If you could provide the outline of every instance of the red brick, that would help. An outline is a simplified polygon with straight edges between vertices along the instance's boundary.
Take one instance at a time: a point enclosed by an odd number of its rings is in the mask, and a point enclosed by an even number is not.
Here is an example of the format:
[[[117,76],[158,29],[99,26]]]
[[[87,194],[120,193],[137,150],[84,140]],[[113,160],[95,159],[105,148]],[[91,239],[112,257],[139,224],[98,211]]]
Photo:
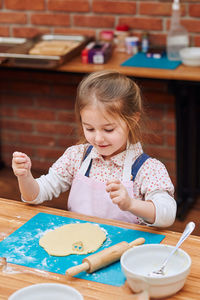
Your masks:
[[[166,44],[166,34],[164,33],[154,33],[150,32],[149,37],[150,45],[155,46],[164,46],[165,48]]]
[[[169,161],[166,160],[165,163],[165,165],[169,173],[175,175],[176,173],[176,166],[175,162]]]
[[[4,105],[9,105],[13,107],[14,106],[32,106],[34,103],[33,99],[29,97],[25,96],[18,96],[14,94],[15,95],[7,95],[3,94],[1,95],[0,96],[0,103],[2,103]]]
[[[169,119],[174,120],[175,118],[175,107],[174,106],[172,107],[168,107],[167,112],[167,116],[166,114],[167,119],[171,120]]]
[[[14,115],[14,109],[9,107],[3,106],[1,106],[1,117],[5,116],[9,117],[13,117]]]
[[[74,127],[69,125],[63,124],[52,123],[48,122],[49,123],[43,122],[39,123],[38,122],[35,126],[37,132],[44,133],[48,133],[62,135],[74,135],[75,131]]]
[[[0,27],[0,36],[5,37],[9,36],[10,31],[9,33],[9,27]]]
[[[58,139],[57,141],[57,145],[63,147],[65,149],[66,149],[71,146],[75,145],[77,143],[77,139],[75,138],[71,138],[67,136],[68,137],[63,137]]]
[[[48,159],[52,159],[56,160],[63,154],[63,150],[59,150],[54,148],[55,149],[49,149],[48,147],[48,149],[40,147],[39,149],[36,149],[36,155],[42,159],[43,158]]]
[[[51,10],[58,11],[75,12],[89,12],[90,8],[88,0],[75,0],[77,1],[71,0],[49,0],[48,3],[48,9]]]
[[[1,126],[2,128],[7,130],[22,131],[29,132],[33,130],[33,124],[28,122],[24,122],[16,120],[10,119],[12,120],[2,120],[1,122]]]
[[[4,129],[1,135],[1,143],[4,144],[9,143],[7,144],[13,143],[15,144],[19,142],[18,136],[19,135],[15,133],[17,132],[12,132],[8,130],[7,131],[5,130]]]
[[[200,47],[200,37],[199,36],[195,36],[197,37],[194,37],[194,46]]]
[[[45,1],[43,0],[22,0],[24,1],[18,0],[4,0],[4,2],[5,8],[13,10],[44,10],[45,8]]]
[[[166,141],[168,146],[175,147],[176,145],[176,139],[175,135],[166,135]]]
[[[145,93],[151,91],[152,93],[152,90],[155,96],[160,92],[163,93],[163,92],[166,93],[168,92],[168,86],[166,82],[167,81],[163,81],[153,80],[149,79],[148,81],[142,81],[142,79],[139,83],[140,86]]]
[[[25,153],[31,158],[33,156],[34,152],[34,149],[31,145],[30,147],[26,145],[19,145],[19,144],[17,145],[13,144],[15,145],[10,145],[6,144],[8,145],[4,145],[2,149],[2,153],[4,154],[5,153],[10,157],[10,161],[12,160],[12,156],[13,152],[18,151]],[[10,165],[11,167],[11,164]]]
[[[173,104],[174,102],[174,96],[172,95],[170,95],[166,93],[156,93],[152,91],[151,91],[146,92],[145,90],[144,95],[146,100],[145,102],[149,104],[149,102],[153,104],[164,104],[168,103],[169,104]]]
[[[14,145],[4,144],[3,143],[1,150],[2,157],[3,161],[7,161],[6,162],[9,167],[11,167],[12,159],[13,152],[17,151],[21,151],[27,153],[29,155],[34,152],[31,150],[33,149],[25,147],[13,144]],[[14,177],[14,174],[13,175]]]
[[[55,34],[68,34],[85,35],[90,37],[94,37],[96,34],[95,30],[90,29],[68,28],[55,28],[54,31]]]
[[[149,15],[166,16],[171,16],[171,3],[155,3],[155,1],[153,2],[148,2],[144,1],[146,2],[140,2],[139,5],[139,13],[142,15]]]
[[[162,122],[159,121],[161,120],[150,120],[148,123],[148,132],[151,131],[158,133],[159,131],[159,133],[163,131],[164,129],[164,123]]]
[[[147,145],[145,145],[146,153],[152,157],[162,160],[168,159],[175,160],[176,155],[175,151],[176,150],[172,148],[160,147],[155,147]]]
[[[77,89],[77,87],[75,86],[69,85],[71,86],[66,85],[62,85],[58,86],[59,85],[54,85],[52,88],[52,95],[60,96],[70,98],[68,97],[73,97],[75,100]]]
[[[38,25],[56,26],[69,26],[70,24],[70,20],[69,15],[65,14],[55,14],[46,13],[42,14],[32,14],[31,17],[31,24]]]
[[[44,28],[27,27],[13,27],[13,36],[15,37],[19,37],[32,38],[32,37],[37,35],[40,34],[45,34],[50,33],[50,29]]]
[[[190,4],[189,7],[189,15],[192,17],[200,17],[200,4]]]
[[[189,20],[183,20],[182,23],[187,29],[190,32],[196,33],[200,33],[200,20],[191,19]]]
[[[21,12],[16,13],[10,12],[1,12],[0,15],[0,23],[3,24],[12,24],[16,23],[19,24],[23,24],[27,23],[27,17],[25,13],[19,13]]]
[[[158,145],[164,145],[164,136],[160,134],[145,133],[143,136],[143,138],[146,144],[147,143],[151,145],[155,144]]]
[[[111,16],[90,16],[78,15],[74,15],[73,19],[74,21],[74,25],[77,26],[89,27],[104,28],[113,28],[115,24],[115,18]]]
[[[75,123],[75,116],[74,112],[65,111],[61,111],[57,113],[57,120],[60,121]]]
[[[35,82],[26,82],[21,81],[17,82],[18,81],[11,83],[11,85],[12,91],[16,92],[27,93],[34,95],[35,94],[49,94],[51,89],[51,87],[47,84],[42,84]]]
[[[20,134],[18,138],[18,141],[23,144],[35,145],[39,146],[40,145],[44,145],[50,147],[54,147],[56,143],[55,138],[55,137],[50,136],[38,135],[34,135]]]
[[[169,131],[174,132],[176,129],[176,125],[175,120],[171,121],[167,121],[165,124],[165,127],[167,131]]]
[[[41,172],[43,174],[47,173],[48,170],[55,160],[56,159],[50,159],[52,160],[48,159],[48,160],[44,158],[42,159],[37,157],[37,158],[32,157],[32,170]]]
[[[51,111],[43,110],[39,108],[32,109],[28,108],[27,109],[23,108],[24,109],[20,108],[17,112],[16,116],[19,118],[23,119],[34,120],[55,120],[55,112]]]
[[[50,98],[44,97],[37,97],[37,105],[41,107],[46,107],[50,108],[55,109],[55,102],[56,104],[56,109],[67,109],[74,110],[74,101],[69,101],[65,99],[67,98],[59,98],[55,97]]]
[[[93,0],[92,10],[97,13],[102,13],[109,14],[107,13],[116,14],[135,14],[136,12],[136,3],[125,1],[107,1],[97,0]]]
[[[159,120],[159,121],[163,119],[164,117],[164,113],[163,109],[159,108],[161,107],[153,106],[155,107],[148,108],[148,110],[146,110],[147,118],[150,119],[148,118]]]
[[[138,29],[151,31],[149,30],[162,30],[163,28],[163,23],[161,18],[157,18],[137,17],[120,17],[119,20],[119,24],[125,24],[129,25],[132,29]]]

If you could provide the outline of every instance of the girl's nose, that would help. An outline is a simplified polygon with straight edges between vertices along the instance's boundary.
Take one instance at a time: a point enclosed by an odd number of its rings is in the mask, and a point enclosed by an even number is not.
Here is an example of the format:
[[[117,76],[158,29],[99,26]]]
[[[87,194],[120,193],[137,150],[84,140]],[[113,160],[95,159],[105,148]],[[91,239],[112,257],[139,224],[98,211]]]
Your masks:
[[[96,142],[99,143],[103,141],[104,140],[103,136],[100,132],[96,132],[95,139]]]

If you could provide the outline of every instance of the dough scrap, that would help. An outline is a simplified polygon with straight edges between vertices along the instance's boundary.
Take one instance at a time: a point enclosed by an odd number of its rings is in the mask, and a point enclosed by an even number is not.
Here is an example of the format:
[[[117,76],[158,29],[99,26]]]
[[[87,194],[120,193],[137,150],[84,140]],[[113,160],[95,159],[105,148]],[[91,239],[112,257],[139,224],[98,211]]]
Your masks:
[[[38,244],[46,250],[48,254],[55,256],[66,256],[72,254],[85,254],[89,253],[94,252],[102,245],[106,238],[106,234],[98,225],[94,225],[90,223],[77,223],[73,224],[68,224],[55,229],[46,233],[41,237]]]

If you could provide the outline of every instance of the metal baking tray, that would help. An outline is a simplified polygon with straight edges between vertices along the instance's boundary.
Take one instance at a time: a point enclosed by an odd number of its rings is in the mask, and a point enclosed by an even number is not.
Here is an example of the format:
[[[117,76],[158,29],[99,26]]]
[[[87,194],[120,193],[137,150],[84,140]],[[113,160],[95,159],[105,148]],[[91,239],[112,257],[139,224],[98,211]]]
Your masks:
[[[0,38],[0,60],[2,64],[10,66],[22,67],[37,68],[54,68],[73,58],[75,56],[80,54],[82,50],[88,42],[92,40],[92,38],[82,35],[57,35],[46,34],[40,35],[35,37],[31,39],[15,38]],[[64,55],[37,55],[29,54],[30,49],[34,47],[37,43],[42,41],[73,41],[77,42],[77,46]]]
[[[8,53],[6,52],[13,51],[10,49],[14,49],[17,45],[17,48],[20,44],[21,45],[27,42],[27,39],[25,38],[20,38],[0,37],[0,61],[1,63],[5,61],[6,59],[5,55],[3,55]]]

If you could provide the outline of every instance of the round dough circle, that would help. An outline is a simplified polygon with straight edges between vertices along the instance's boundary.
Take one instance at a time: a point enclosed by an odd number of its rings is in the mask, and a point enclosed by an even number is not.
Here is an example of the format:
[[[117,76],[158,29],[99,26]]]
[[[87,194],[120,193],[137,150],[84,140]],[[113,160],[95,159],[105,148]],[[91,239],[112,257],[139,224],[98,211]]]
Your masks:
[[[39,245],[45,249],[50,255],[57,256],[66,256],[72,254],[85,254],[89,253],[94,252],[102,245],[106,238],[106,234],[98,225],[94,225],[90,223],[76,223],[74,224],[68,224],[55,229],[46,233],[41,237],[39,241]]]

